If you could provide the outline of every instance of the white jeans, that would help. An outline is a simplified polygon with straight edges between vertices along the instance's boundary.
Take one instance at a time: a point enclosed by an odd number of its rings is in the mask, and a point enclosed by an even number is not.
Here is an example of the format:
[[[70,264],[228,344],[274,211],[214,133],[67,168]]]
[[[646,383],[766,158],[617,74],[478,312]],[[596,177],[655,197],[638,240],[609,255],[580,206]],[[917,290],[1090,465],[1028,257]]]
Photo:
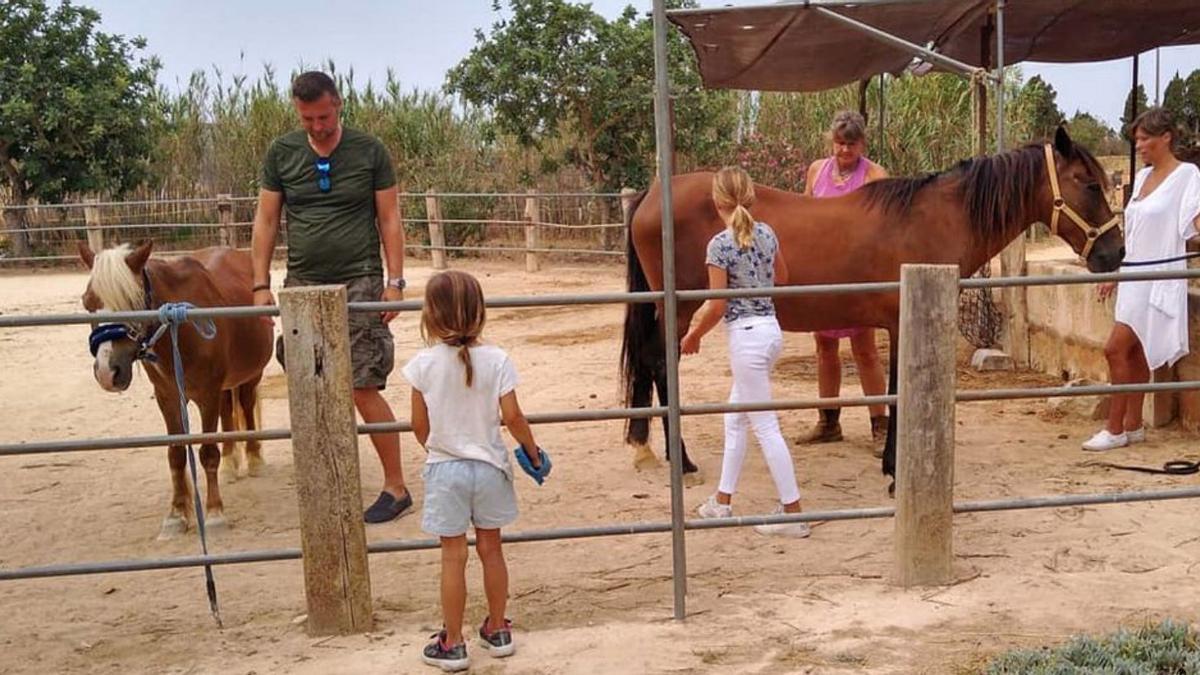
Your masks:
[[[731,495],[735,493],[747,450],[747,427],[753,430],[776,486],[781,504],[793,503],[800,498],[791,455],[781,432],[776,413],[772,410],[746,413],[726,413],[724,417],[725,445],[719,491]],[[782,350],[782,334],[775,316],[765,317],[749,317],[726,324],[733,381],[730,397],[730,403],[768,402],[772,399],[770,373]]]

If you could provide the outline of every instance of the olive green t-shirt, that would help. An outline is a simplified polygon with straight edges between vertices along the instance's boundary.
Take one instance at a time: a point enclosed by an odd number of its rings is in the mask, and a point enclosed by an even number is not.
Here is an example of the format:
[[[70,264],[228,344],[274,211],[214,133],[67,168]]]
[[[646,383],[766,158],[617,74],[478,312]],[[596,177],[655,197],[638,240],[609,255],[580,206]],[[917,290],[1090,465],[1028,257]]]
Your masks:
[[[382,274],[379,234],[376,221],[375,192],[396,185],[395,173],[387,149],[376,137],[350,128],[343,128],[340,142],[329,157],[329,192],[322,192],[318,184],[317,154],[309,144],[306,132],[300,129],[276,139],[267,152],[262,173],[262,188],[282,193],[287,222],[288,274],[308,282],[323,283],[342,283],[355,278]]]

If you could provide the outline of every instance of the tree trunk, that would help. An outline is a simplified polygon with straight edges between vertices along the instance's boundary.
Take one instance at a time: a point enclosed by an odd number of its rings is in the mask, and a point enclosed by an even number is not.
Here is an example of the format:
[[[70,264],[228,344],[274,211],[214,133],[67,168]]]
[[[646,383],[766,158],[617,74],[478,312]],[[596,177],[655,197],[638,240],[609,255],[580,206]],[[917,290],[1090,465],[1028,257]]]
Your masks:
[[[26,229],[25,211],[21,208],[5,208],[3,213],[6,235],[12,242],[13,257],[29,257],[31,253],[30,243]],[[9,156],[9,145],[0,145],[0,165],[8,176],[11,194],[11,206],[23,207],[26,202],[26,191],[23,177],[13,164]]]
[[[6,235],[12,243],[13,257],[29,257],[31,253],[30,245],[24,223],[24,211],[12,208],[4,208],[4,220]]]

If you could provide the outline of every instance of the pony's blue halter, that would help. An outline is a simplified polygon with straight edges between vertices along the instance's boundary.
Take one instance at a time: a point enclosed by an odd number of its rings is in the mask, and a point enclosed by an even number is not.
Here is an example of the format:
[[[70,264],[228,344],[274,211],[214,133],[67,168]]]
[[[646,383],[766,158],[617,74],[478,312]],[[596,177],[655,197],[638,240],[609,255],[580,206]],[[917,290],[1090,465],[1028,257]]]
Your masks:
[[[171,324],[180,325],[189,321],[187,317],[187,310],[195,306],[189,303],[168,303],[160,306],[158,324],[153,331],[143,335],[137,328],[123,323],[111,323],[99,324],[93,329],[88,338],[90,351],[94,358],[104,343],[124,339],[134,340],[139,348],[134,358],[156,364],[159,360],[152,350],[155,345],[172,326]],[[204,339],[211,339],[215,334],[215,325],[211,319],[199,321],[193,319],[191,322]],[[144,269],[142,273],[144,291],[148,310],[153,308],[153,294],[148,273]]]

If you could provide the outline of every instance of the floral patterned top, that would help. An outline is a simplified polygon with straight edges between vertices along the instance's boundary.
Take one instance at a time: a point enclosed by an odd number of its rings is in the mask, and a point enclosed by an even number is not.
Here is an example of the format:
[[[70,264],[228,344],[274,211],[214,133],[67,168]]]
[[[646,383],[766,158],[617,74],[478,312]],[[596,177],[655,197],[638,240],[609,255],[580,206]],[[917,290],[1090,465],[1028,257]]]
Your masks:
[[[727,271],[729,288],[769,288],[774,286],[774,261],[779,249],[778,239],[769,225],[759,222],[755,224],[752,244],[744,249],[739,248],[731,229],[727,228],[712,238],[707,247],[706,263]],[[775,311],[772,299],[768,297],[730,298],[727,303],[723,318],[725,322],[732,322],[743,318],[757,316],[773,316]]]

